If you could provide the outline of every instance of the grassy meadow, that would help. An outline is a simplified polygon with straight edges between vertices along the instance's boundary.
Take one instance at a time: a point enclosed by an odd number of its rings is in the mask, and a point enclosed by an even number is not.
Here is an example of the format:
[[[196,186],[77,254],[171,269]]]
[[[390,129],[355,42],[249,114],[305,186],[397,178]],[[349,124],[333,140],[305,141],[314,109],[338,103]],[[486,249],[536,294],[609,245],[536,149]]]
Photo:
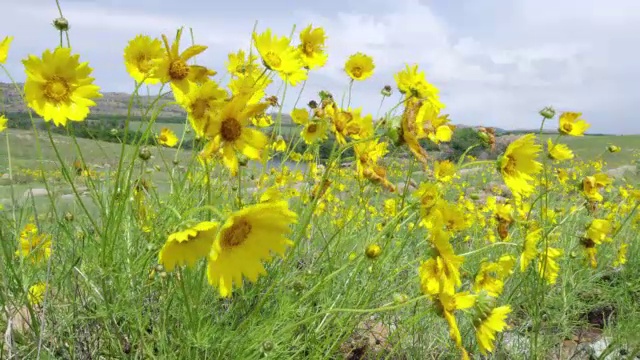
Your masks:
[[[0,329],[0,358],[97,359],[631,359],[640,357],[640,135],[590,135],[582,114],[542,109],[543,121],[558,124],[559,134],[519,134],[497,157],[483,160],[455,152],[455,160],[442,160],[440,151],[423,149],[419,140],[443,148],[452,141],[455,127],[443,112],[437,89],[415,66],[399,70],[394,88],[382,88],[382,98],[400,92],[400,101],[386,100],[382,120],[338,101],[344,92],[347,104],[375,69],[373,59],[359,52],[344,60],[348,88],[313,95],[303,90],[325,58],[324,29],[307,27],[291,39],[255,32],[251,59],[248,49],[229,55],[226,82],[163,47],[162,40],[139,36],[126,45],[123,66],[140,86],[151,78],[167,85],[186,114],[185,124],[163,123],[151,116],[143,122],[124,120],[128,128],[149,135],[132,144],[99,141],[51,133],[52,126],[72,128],[90,99],[100,101],[93,81],[68,51],[74,33],[59,18],[55,21],[62,42],[26,64],[28,74],[21,96],[34,123],[47,121],[45,130],[12,129],[10,113],[0,135]],[[499,141],[490,129],[476,128],[469,148],[494,148]],[[192,56],[206,50],[179,37],[165,39]],[[299,96],[309,104],[284,110],[282,97]],[[271,127],[255,127],[256,120],[274,113]],[[204,139],[191,148],[180,147],[197,136]],[[295,124],[282,124],[282,115],[291,116]],[[271,95],[271,82],[282,89]],[[332,151],[321,157],[322,144]],[[304,152],[296,152],[296,144],[305,144]]]

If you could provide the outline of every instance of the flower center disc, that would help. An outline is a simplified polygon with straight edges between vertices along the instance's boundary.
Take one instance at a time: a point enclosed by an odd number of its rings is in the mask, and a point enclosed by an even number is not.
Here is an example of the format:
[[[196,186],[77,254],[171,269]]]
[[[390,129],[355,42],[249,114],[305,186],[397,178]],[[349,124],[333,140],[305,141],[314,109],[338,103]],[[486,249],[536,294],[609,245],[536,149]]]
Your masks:
[[[143,73],[148,73],[152,68],[153,67],[152,62],[145,54],[142,54],[138,56],[137,61],[138,69]]]
[[[226,230],[221,239],[221,247],[227,249],[235,247],[242,244],[247,238],[252,229],[251,223],[244,219],[240,219],[230,227],[230,228]]]
[[[269,52],[265,55],[265,59],[268,65],[268,67],[273,68],[278,68],[281,64],[282,62],[280,56],[279,56],[273,52]]]
[[[312,55],[314,52],[315,48],[313,44],[314,43],[308,42],[304,45],[303,50],[304,48],[304,53],[308,56]]]
[[[224,141],[231,142],[235,141],[240,137],[242,129],[241,124],[236,119],[232,118],[227,118],[222,122],[221,127],[221,135]]]
[[[45,85],[44,94],[47,98],[56,102],[61,102],[67,100],[70,91],[69,87],[66,81],[54,75]]]
[[[352,75],[353,73],[354,77],[359,78],[362,76],[362,72],[363,72],[361,67],[357,66],[355,66],[352,70]]]
[[[172,80],[182,80],[186,78],[189,74],[189,68],[186,63],[182,60],[178,59],[173,61],[170,65],[169,70],[169,74]]]
[[[317,125],[315,124],[310,124],[307,128],[307,132],[310,133],[315,133],[317,130]]]

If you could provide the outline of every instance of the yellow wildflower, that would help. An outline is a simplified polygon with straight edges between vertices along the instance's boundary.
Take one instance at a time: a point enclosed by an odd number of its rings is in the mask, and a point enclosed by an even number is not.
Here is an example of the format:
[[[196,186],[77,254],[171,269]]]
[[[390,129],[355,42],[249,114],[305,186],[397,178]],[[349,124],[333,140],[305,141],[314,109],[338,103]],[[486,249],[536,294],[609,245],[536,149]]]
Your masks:
[[[230,297],[234,287],[238,288],[242,286],[242,280],[245,276],[249,281],[255,282],[260,275],[266,274],[262,261],[271,261],[273,252],[283,256],[287,248],[293,245],[293,242],[285,237],[290,231],[289,226],[297,221],[297,215],[288,209],[288,204],[284,201],[266,202],[250,206],[234,213],[228,218],[215,239],[209,257],[207,275],[210,284],[218,288],[221,297]]]
[[[357,80],[361,81],[366,79],[370,77],[373,73],[375,66],[372,57],[359,52],[357,52],[349,57],[345,65],[344,70],[349,76],[352,80]]]
[[[173,147],[177,145],[178,141],[178,139],[174,132],[171,129],[167,128],[162,128],[160,133],[158,136],[158,143],[165,146],[169,147]]]
[[[318,68],[324,66],[328,58],[327,54],[324,51],[326,36],[323,28],[320,27],[316,28],[312,28],[312,25],[308,25],[300,34],[300,40],[301,42],[298,48],[301,54],[302,61],[305,67],[312,69]]]
[[[134,39],[130,40],[124,51],[124,58],[127,71],[132,78],[138,83],[143,82],[147,84],[155,84],[161,80],[153,75],[154,65],[162,58],[164,54],[162,42],[158,39],[154,39],[145,35],[137,35]]]
[[[542,164],[536,161],[538,154],[541,150],[541,146],[535,143],[536,136],[532,134],[527,134],[516,140],[508,146],[504,154],[498,160],[499,169],[507,186],[515,193],[526,197],[532,193],[534,188],[531,183],[534,179],[533,176],[542,170]]]
[[[93,99],[101,97],[98,86],[93,84],[94,79],[88,76],[93,72],[87,63],[79,63],[79,55],[72,55],[70,48],[58,48],[53,51],[47,50],[42,54],[42,58],[31,55],[23,61],[27,77],[24,87],[26,103],[32,109],[46,121],[53,121],[56,126],[60,125],[65,126],[68,120],[75,121],[82,121],[89,115],[89,108],[96,105]]]
[[[566,135],[575,136],[583,136],[585,131],[591,126],[587,122],[581,119],[582,113],[570,112],[566,112],[560,115],[559,122],[559,130],[562,134]]]
[[[8,53],[10,48],[10,46],[13,40],[13,36],[7,36],[1,41],[0,42],[0,64],[4,64],[6,61],[8,57]]]

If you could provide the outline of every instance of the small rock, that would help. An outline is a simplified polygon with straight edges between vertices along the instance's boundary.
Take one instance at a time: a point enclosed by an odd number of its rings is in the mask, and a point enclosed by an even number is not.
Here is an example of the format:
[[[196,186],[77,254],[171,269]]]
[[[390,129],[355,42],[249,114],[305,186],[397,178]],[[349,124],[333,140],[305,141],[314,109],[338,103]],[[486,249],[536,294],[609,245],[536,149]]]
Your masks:
[[[632,174],[636,172],[636,166],[632,165],[625,165],[620,167],[612,169],[607,170],[605,173],[611,177],[615,179],[619,179],[624,177],[626,173],[630,173]]]
[[[24,194],[23,195],[24,198],[28,198],[31,196],[35,197],[44,196],[48,196],[49,194],[47,190],[42,188],[36,188],[32,189],[26,190]]]
[[[515,332],[504,332],[502,340],[502,345],[507,353],[515,358],[526,358],[529,353],[529,341],[527,337],[519,334]]]

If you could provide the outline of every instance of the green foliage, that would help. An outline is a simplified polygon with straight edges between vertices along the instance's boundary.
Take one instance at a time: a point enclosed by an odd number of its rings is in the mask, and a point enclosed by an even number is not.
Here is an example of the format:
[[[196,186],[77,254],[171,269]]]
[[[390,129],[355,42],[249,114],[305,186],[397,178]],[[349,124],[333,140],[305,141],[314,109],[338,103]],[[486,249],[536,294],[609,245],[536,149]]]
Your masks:
[[[455,162],[459,159],[461,155],[467,151],[470,147],[474,147],[466,154],[477,157],[487,148],[482,139],[474,128],[456,128],[453,133],[452,139],[449,145],[449,150],[444,154],[444,158]]]

